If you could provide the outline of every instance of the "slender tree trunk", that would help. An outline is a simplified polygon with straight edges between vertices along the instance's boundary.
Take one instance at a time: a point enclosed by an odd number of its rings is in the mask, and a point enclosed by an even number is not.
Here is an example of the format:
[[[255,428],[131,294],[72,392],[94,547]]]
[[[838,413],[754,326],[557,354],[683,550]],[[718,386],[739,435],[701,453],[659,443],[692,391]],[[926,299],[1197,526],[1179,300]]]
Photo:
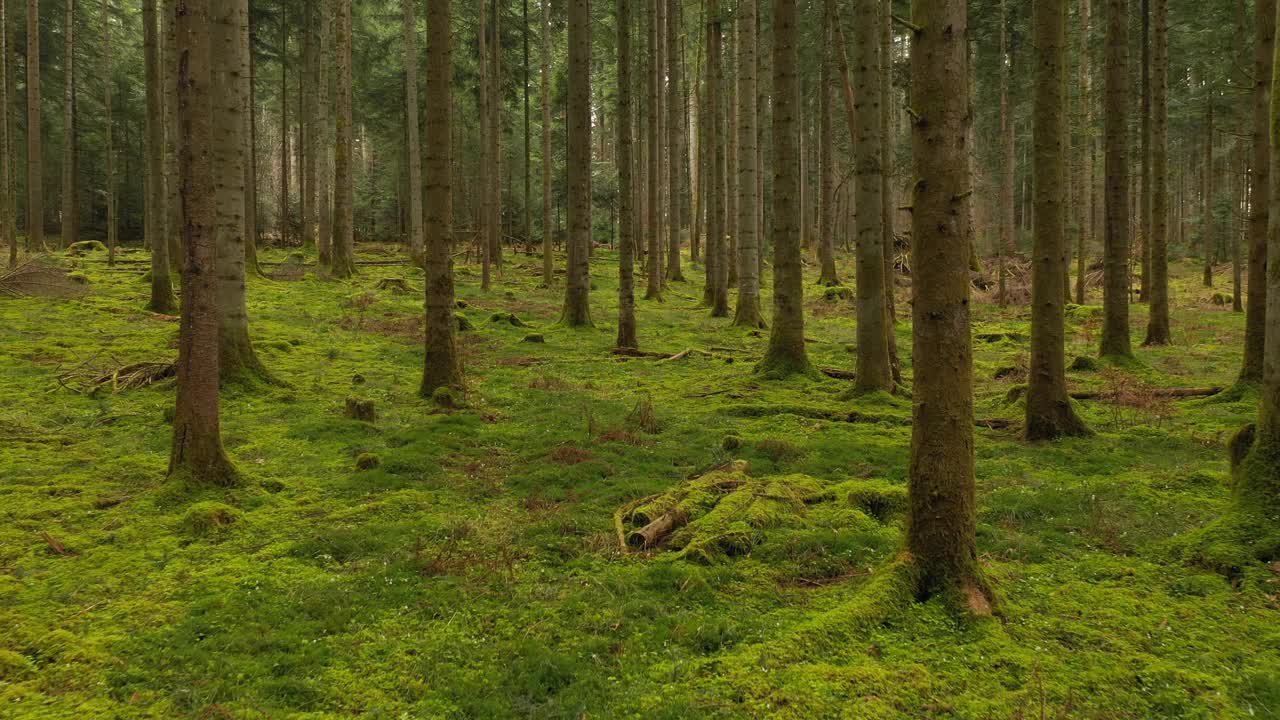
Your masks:
[[[351,0],[336,0],[335,26],[336,80],[334,110],[336,122],[334,201],[334,211],[331,268],[337,278],[346,278],[355,274],[353,213],[354,205],[352,92],[352,31]]]
[[[881,80],[879,10],[880,0],[857,0],[856,11],[853,74],[855,85],[855,114],[858,119],[854,158],[856,181],[855,218],[857,241],[856,267],[857,317],[857,371],[855,386],[859,391],[892,391],[894,387],[888,347],[888,333],[885,297],[883,218],[882,132],[880,84]]]
[[[916,177],[912,207],[914,382],[914,405],[906,545],[918,567],[921,595],[939,594],[979,615],[990,611],[992,596],[977,560],[974,439],[968,266],[971,252],[966,205],[971,183],[967,153],[969,118],[968,26],[966,4],[961,0],[913,0],[912,22],[915,29],[912,56],[913,157]]]
[[[631,58],[631,0],[617,0],[617,84],[617,123],[618,141],[617,165],[619,190],[619,315],[616,345],[621,348],[638,348],[635,310],[634,277],[635,219],[632,154],[632,87]]]
[[[668,221],[669,244],[667,254],[666,281],[684,281],[681,266],[681,233],[684,215],[683,209],[687,196],[684,172],[684,160],[685,156],[683,118],[685,108],[682,87],[679,26],[682,9],[681,0],[659,0],[666,3],[666,52],[668,71],[667,115],[669,216]]]
[[[318,63],[314,38],[315,0],[306,0],[302,5],[303,44],[297,75],[299,98],[298,105],[298,133],[297,144],[301,226],[304,246],[309,248],[317,245],[315,207],[316,166],[315,161],[316,144],[314,138],[315,93],[312,83]]]
[[[797,13],[796,0],[773,0],[773,88],[774,213],[773,322],[768,348],[756,371],[768,378],[780,378],[795,374],[814,374],[805,347],[803,301],[803,283],[800,240],[801,207],[799,203],[800,186],[798,149],[800,93],[798,76]]]
[[[834,25],[836,21],[835,0],[823,0],[822,48],[820,87],[818,91],[819,109],[819,155],[820,177],[819,200],[819,235],[820,285],[831,287],[840,285],[835,260],[834,228],[835,214],[835,178],[831,100],[831,89],[835,81],[833,69],[834,63]]]
[[[884,264],[884,295],[886,319],[886,334],[893,381],[897,384],[903,384],[903,380],[894,329],[897,316],[895,297],[895,244],[894,215],[897,207],[894,190],[894,163],[896,134],[893,118],[892,95],[893,61],[893,35],[892,0],[881,0],[879,18],[881,71],[880,82],[882,144],[881,154],[882,198],[881,204],[882,224],[882,253]]]
[[[1083,182],[1081,229],[1077,242],[1076,257],[1076,280],[1075,301],[1079,306],[1085,303],[1087,294],[1086,281],[1088,240],[1095,236],[1095,187],[1094,172],[1097,141],[1093,136],[1094,118],[1093,75],[1091,42],[1092,30],[1092,0],[1081,0],[1080,9],[1081,18],[1080,65],[1082,103],[1084,107],[1084,129],[1085,147],[1082,153],[1082,161],[1084,165]]]
[[[160,61],[159,31],[157,13],[157,0],[144,0],[143,10],[146,100],[147,110],[144,119],[146,169],[144,222],[146,239],[151,251],[151,293],[147,309],[160,314],[172,314],[176,308],[170,272],[169,245],[164,236],[168,207],[164,184],[164,112],[162,108],[163,84]]]
[[[286,246],[290,243],[291,231],[290,180],[291,160],[291,133],[287,82],[288,72],[288,51],[289,43],[287,6],[282,6],[281,12],[280,81],[280,124],[281,138],[278,231],[281,243]]]
[[[1206,130],[1204,138],[1204,158],[1202,170],[1203,189],[1202,200],[1202,249],[1204,261],[1203,270],[1203,287],[1213,287],[1213,268],[1216,245],[1214,222],[1214,132],[1214,89],[1206,83]]]
[[[216,229],[219,204],[214,179],[214,99],[212,93],[212,36],[208,0],[183,0],[176,22],[176,55],[181,58],[178,74],[179,160],[185,256],[183,267],[182,302],[177,369],[177,394],[169,472],[187,475],[194,483],[223,486],[237,483],[237,473],[222,448],[219,423],[219,369],[218,294],[216,280]]]
[[[529,33],[529,0],[523,0],[523,25],[522,29],[524,62],[523,72],[524,167],[523,226],[522,232],[527,254],[532,252],[532,223],[531,206],[532,196],[531,173],[531,139],[530,94],[531,75]]]
[[[489,88],[490,92],[490,153],[491,171],[489,177],[489,190],[491,197],[489,228],[489,241],[491,261],[500,274],[503,266],[502,247],[502,154],[501,147],[503,127],[502,122],[501,65],[501,18],[498,0],[491,0],[489,49],[491,69]]]
[[[63,136],[61,219],[61,247],[67,248],[78,240],[77,220],[79,211],[77,199],[77,152],[75,70],[75,0],[65,0],[63,36],[64,40],[63,68],[64,73]]]
[[[164,133],[163,144],[164,160],[163,191],[166,207],[162,236],[168,244],[168,260],[171,270],[179,273],[185,257],[185,249],[182,245],[184,221],[181,202],[178,157],[179,140],[178,113],[178,47],[176,17],[177,13],[177,0],[161,0],[162,18],[161,70],[163,74],[163,111]]]
[[[1030,441],[1052,440],[1065,435],[1088,435],[1089,431],[1075,413],[1068,395],[1065,374],[1064,271],[1067,265],[1066,215],[1067,181],[1066,165],[1067,105],[1065,101],[1066,11],[1064,0],[1035,0],[1033,15],[1033,45],[1036,54],[1033,115],[1035,196],[1031,344],[1025,434]]]
[[[567,126],[567,183],[569,238],[567,245],[569,253],[562,323],[570,327],[591,326],[589,302],[590,281],[589,260],[589,247],[591,240],[591,209],[590,186],[591,154],[591,23],[589,0],[568,0],[568,102],[566,110]]]
[[[426,162],[426,194],[424,234],[426,258],[426,326],[424,372],[421,394],[428,397],[441,387],[462,385],[462,370],[455,339],[455,308],[453,269],[451,256],[453,213],[452,190],[452,90],[453,67],[452,54],[451,0],[427,0],[427,19]]]
[[[1132,355],[1129,331],[1129,273],[1130,251],[1129,224],[1130,217],[1128,131],[1128,0],[1107,0],[1106,53],[1106,107],[1104,127],[1106,193],[1105,211],[1106,217],[1104,280],[1104,322],[1101,343],[1101,355],[1126,357]]]
[[[406,78],[406,126],[408,137],[408,170],[409,190],[408,194],[410,253],[415,262],[422,262],[424,250],[423,243],[422,172],[418,117],[418,74],[417,29],[414,6],[416,0],[402,0],[403,14]]]
[[[1245,336],[1243,361],[1240,376],[1241,382],[1258,383],[1262,381],[1267,319],[1267,238],[1272,180],[1270,174],[1272,152],[1269,133],[1272,74],[1277,16],[1275,0],[1256,0],[1254,26],[1254,67],[1252,101],[1253,118],[1252,141],[1252,183],[1250,207]]]
[[[42,132],[42,101],[40,85],[41,79],[39,17],[39,0],[28,0],[26,36],[27,53],[26,64],[27,90],[27,157],[28,219],[27,246],[29,252],[45,249],[44,235]]]
[[[738,197],[738,292],[734,325],[755,328],[766,327],[760,307],[759,244],[757,221],[757,116],[755,15],[757,11],[756,0],[741,0],[737,12],[738,86],[738,141],[736,145],[739,154],[737,183]]]
[[[9,80],[10,40],[6,0],[0,0],[0,124],[0,169],[0,229],[8,246],[8,264],[10,268],[16,267],[18,260],[18,243],[15,231],[13,193],[13,172],[12,161]],[[109,220],[109,232],[114,232],[114,177],[111,162],[111,142],[108,134],[109,188],[108,206]],[[109,30],[104,22],[105,62],[108,69],[112,66],[110,56]],[[110,127],[110,95],[113,76],[108,72],[107,92],[108,128]],[[114,265],[114,244],[111,244],[111,260]],[[104,0],[104,21],[106,16],[106,0]]]
[[[244,378],[270,378],[255,353],[249,335],[246,295],[244,196],[245,124],[243,110],[246,106],[244,78],[248,75],[247,58],[241,47],[244,26],[248,21],[248,0],[206,0],[211,24],[212,63],[210,101],[218,110],[211,123],[209,145],[216,198],[216,222],[212,228],[216,246],[217,304],[219,315],[219,377],[223,383]]]
[[[491,193],[490,176],[493,170],[490,137],[493,132],[491,125],[492,116],[489,107],[493,97],[489,89],[490,71],[488,44],[488,18],[489,0],[481,0],[479,11],[478,38],[478,56],[477,60],[479,89],[480,171],[479,183],[481,194],[480,222],[477,228],[482,262],[482,273],[481,290],[490,290],[492,279],[493,245],[490,239],[490,225],[493,214],[492,209],[493,197]]]
[[[1149,287],[1150,310],[1147,334],[1144,345],[1166,345],[1171,342],[1169,317],[1168,278],[1168,195],[1168,75],[1169,69],[1168,0],[1152,0],[1153,47],[1151,87],[1151,233],[1149,243],[1151,247],[1151,271]]]
[[[554,278],[553,236],[551,183],[552,167],[551,144],[552,135],[550,102],[551,88],[551,39],[550,0],[540,0],[542,15],[541,64],[542,147],[542,238],[543,284],[548,287],[552,285]]]
[[[1148,302],[1151,290],[1153,213],[1152,200],[1153,173],[1151,152],[1152,142],[1152,49],[1150,37],[1151,14],[1150,7],[1151,0],[1141,0],[1140,5],[1141,97],[1140,101],[1141,123],[1140,131],[1141,173],[1141,191],[1139,213],[1140,260],[1141,278],[1139,297],[1140,302]]]
[[[645,32],[647,49],[645,71],[646,98],[647,204],[647,283],[645,299],[661,301],[661,266],[659,260],[659,247],[662,240],[660,230],[661,198],[661,145],[659,137],[659,110],[661,79],[663,73],[658,46],[660,41],[657,6],[663,0],[650,0],[647,4]]]
[[[725,111],[722,97],[724,85],[722,67],[722,20],[718,0],[708,0],[708,106],[711,114],[708,148],[708,161],[712,167],[709,183],[707,270],[710,292],[709,303],[712,317],[728,317],[729,247],[726,231],[727,160],[725,130]]]
[[[250,23],[247,17],[242,25],[239,51],[242,57],[240,64],[248,70],[240,79],[242,85],[241,92],[243,104],[241,111],[245,126],[243,132],[245,146],[244,151],[244,243],[246,272],[258,276],[262,275],[257,256],[258,214],[257,189],[256,112],[254,93],[255,68]]]
[[[1015,170],[1016,134],[1009,99],[1009,80],[1013,56],[1008,47],[1008,21],[1006,0],[1001,0],[1000,11],[1000,119],[1001,143],[999,240],[996,250],[997,260],[997,302],[1002,307],[1007,306],[1007,274],[1005,266],[1005,257],[1015,246],[1016,223],[1015,208]]]
[[[319,56],[317,102],[318,113],[315,122],[316,152],[320,166],[317,173],[317,212],[318,218],[317,247],[320,266],[332,265],[333,231],[333,211],[331,199],[331,182],[333,166],[330,160],[330,154],[333,142],[330,132],[330,74],[333,39],[332,0],[319,0]]]

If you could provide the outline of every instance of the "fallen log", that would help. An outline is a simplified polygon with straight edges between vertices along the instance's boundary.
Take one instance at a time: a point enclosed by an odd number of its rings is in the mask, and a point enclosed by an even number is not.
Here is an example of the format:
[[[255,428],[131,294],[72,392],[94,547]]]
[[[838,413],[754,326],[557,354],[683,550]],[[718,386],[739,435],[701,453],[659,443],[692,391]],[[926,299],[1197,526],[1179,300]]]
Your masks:
[[[1156,397],[1169,398],[1210,397],[1222,392],[1224,388],[1220,387],[1209,387],[1205,388],[1155,388],[1151,390],[1151,394]],[[1070,393],[1070,398],[1078,400],[1089,400],[1110,399],[1115,394],[1103,391],[1079,391]]]
[[[832,378],[844,380],[856,380],[856,373],[852,371],[835,368],[820,368],[820,372],[824,375]]]
[[[676,509],[659,516],[643,527],[630,533],[627,537],[628,546],[635,549],[647,549],[656,545],[688,522],[688,514]]]

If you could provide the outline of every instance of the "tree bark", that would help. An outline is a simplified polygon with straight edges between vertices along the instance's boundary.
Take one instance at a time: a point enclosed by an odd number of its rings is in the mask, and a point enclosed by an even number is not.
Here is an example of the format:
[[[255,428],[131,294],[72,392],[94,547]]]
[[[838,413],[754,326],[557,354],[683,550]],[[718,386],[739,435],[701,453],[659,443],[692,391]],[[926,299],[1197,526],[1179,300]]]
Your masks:
[[[249,20],[246,16],[246,21],[242,23],[239,50],[241,54],[241,66],[248,69],[240,79],[241,85],[244,148],[244,246],[246,272],[256,275],[262,275],[257,256],[258,216],[257,186],[256,124],[254,90],[255,67],[252,48],[252,38]]]
[[[1203,191],[1202,226],[1202,248],[1204,260],[1203,275],[1203,287],[1213,287],[1213,268],[1216,245],[1214,218],[1214,197],[1215,193],[1214,178],[1214,89],[1206,83],[1206,130],[1204,144],[1204,162],[1202,168]]]
[[[968,153],[969,120],[968,23],[964,0],[913,0],[911,21],[915,28],[911,64],[913,159],[916,178],[912,206],[914,397],[906,545],[919,569],[920,594],[940,594],[978,614],[989,612],[992,597],[977,560],[973,395],[968,265],[971,251],[966,197],[971,187]]]
[[[157,0],[144,0],[143,9],[146,100],[147,110],[144,121],[146,167],[144,224],[146,241],[151,251],[151,293],[147,308],[155,313],[172,314],[176,306],[170,274],[169,244],[164,235],[168,211],[164,182],[164,111],[162,105],[163,94],[157,11]]]
[[[617,162],[619,203],[619,316],[616,346],[620,348],[638,348],[635,311],[634,274],[635,220],[632,154],[632,131],[631,6],[631,0],[618,0],[617,5],[617,84],[617,121],[618,143]]]
[[[211,28],[208,0],[183,0],[176,18],[176,54],[180,59],[178,70],[179,165],[185,257],[183,267],[182,302],[177,369],[177,394],[169,472],[184,474],[197,484],[224,486],[236,483],[236,472],[221,445],[219,421],[219,361],[218,302],[216,282],[216,230],[218,207],[213,166],[214,148]]]
[[[335,26],[336,79],[334,108],[336,123],[334,201],[334,211],[331,271],[339,279],[350,277],[355,273],[353,212],[354,200],[352,98],[352,33],[351,0],[336,0]]]
[[[408,170],[409,190],[408,195],[410,254],[417,263],[423,256],[423,231],[421,144],[419,138],[418,109],[418,73],[417,30],[414,7],[416,0],[402,0],[403,15],[406,79],[406,125],[408,137]]]
[[[1096,228],[1095,217],[1095,188],[1094,171],[1097,142],[1092,133],[1094,121],[1093,77],[1091,39],[1092,35],[1092,13],[1091,0],[1081,0],[1080,9],[1081,18],[1080,65],[1082,103],[1084,107],[1084,129],[1085,145],[1081,160],[1084,166],[1081,216],[1080,221],[1081,230],[1077,238],[1075,303],[1079,305],[1085,304],[1087,295],[1086,281],[1088,240],[1094,236]]]
[[[1033,12],[1033,45],[1036,53],[1033,112],[1035,199],[1031,341],[1025,429],[1026,439],[1033,441],[1052,440],[1062,436],[1088,435],[1089,431],[1075,413],[1067,392],[1065,369],[1064,271],[1067,265],[1066,219],[1067,177],[1066,168],[1067,108],[1065,100],[1066,9],[1064,0],[1035,0]]]
[[[554,280],[554,265],[552,211],[551,180],[552,170],[551,141],[552,137],[550,100],[551,90],[551,41],[550,0],[540,0],[542,15],[541,64],[542,145],[542,258],[543,284],[549,288]]]
[[[26,33],[27,43],[26,73],[27,81],[27,179],[28,199],[27,214],[28,218],[27,245],[29,253],[45,249],[44,238],[42,133],[42,115],[39,10],[39,0],[28,0]]]
[[[63,36],[64,40],[63,67],[64,73],[63,136],[61,216],[61,248],[67,248],[78,240],[77,222],[79,210],[77,199],[77,151],[75,69],[75,0],[65,0]]]
[[[1169,313],[1168,261],[1169,219],[1168,158],[1168,75],[1169,69],[1168,0],[1152,0],[1153,45],[1152,50],[1151,107],[1151,232],[1149,241],[1151,256],[1149,295],[1150,312],[1145,346],[1168,345],[1171,341]]]
[[[855,85],[855,109],[857,142],[853,143],[856,187],[855,220],[857,240],[856,261],[857,324],[857,377],[854,385],[858,391],[892,391],[894,387],[888,347],[884,268],[882,144],[880,39],[879,14],[880,0],[857,0],[856,11],[853,74]]]
[[[647,274],[646,300],[661,300],[661,266],[659,262],[661,199],[661,143],[659,138],[660,92],[663,70],[660,60],[658,20],[658,3],[663,0],[649,0],[645,27],[647,49],[645,71],[646,92],[647,174],[647,218],[646,239],[648,248],[646,264]]]
[[[833,128],[831,102],[831,89],[834,82],[834,25],[836,21],[835,0],[823,0],[823,10],[820,85],[818,92],[819,108],[819,164],[820,168],[819,193],[819,250],[820,272],[819,284],[828,287],[840,285],[835,259],[834,225],[835,221],[835,176],[833,142]]]
[[[503,266],[502,247],[502,153],[501,149],[502,129],[501,56],[501,19],[498,0],[491,0],[488,31],[489,31],[488,45],[490,69],[489,84],[489,151],[490,167],[488,192],[490,196],[488,231],[490,262],[500,274]]]
[[[756,0],[741,0],[737,12],[738,86],[738,141],[736,145],[739,154],[737,183],[738,243],[738,291],[734,325],[755,328],[765,327],[760,305],[759,244],[757,221],[757,116],[755,15],[757,11]]]
[[[1001,143],[999,235],[996,251],[997,259],[997,302],[1002,307],[1007,306],[1007,277],[1005,258],[1015,246],[1016,223],[1015,204],[1015,170],[1016,136],[1009,98],[1009,82],[1013,58],[1008,46],[1007,0],[1000,0],[1000,123]]]
[[[568,0],[568,104],[566,110],[567,126],[567,183],[569,238],[567,245],[569,250],[565,301],[561,322],[570,327],[592,326],[589,304],[590,281],[589,256],[591,237],[591,209],[590,186],[591,156],[591,116],[590,111],[591,89],[591,22],[589,0]]]
[[[1252,140],[1252,186],[1250,207],[1245,336],[1244,350],[1240,381],[1248,383],[1261,383],[1264,373],[1263,363],[1267,318],[1267,238],[1272,180],[1270,175],[1272,147],[1269,134],[1271,90],[1277,16],[1275,0],[1256,0],[1254,27],[1254,68],[1252,100],[1253,119]]]
[[[1130,219],[1128,129],[1129,80],[1128,75],[1128,0],[1107,0],[1106,53],[1106,108],[1104,124],[1106,196],[1105,203],[1104,321],[1100,349],[1102,356],[1127,357],[1132,355],[1129,331],[1129,273],[1130,251],[1129,224]]]
[[[333,143],[330,131],[330,86],[331,58],[333,41],[332,0],[320,0],[318,12],[319,56],[317,99],[317,112],[313,135],[316,140],[316,153],[319,165],[316,182],[317,206],[317,248],[320,266],[329,266],[332,262],[333,232],[333,217],[331,197],[331,182],[333,166],[330,160],[330,154]]]
[[[289,107],[288,77],[289,19],[288,5],[282,4],[280,18],[281,29],[280,46],[280,172],[278,232],[282,245],[288,246],[292,234],[291,221],[291,133]]]
[[[426,258],[426,326],[424,372],[421,394],[428,397],[440,387],[462,385],[462,370],[455,339],[455,306],[453,269],[451,255],[453,214],[452,191],[452,121],[453,35],[451,25],[451,0],[427,0],[427,55],[426,126],[426,196],[424,234]]]
[[[0,124],[0,196],[0,229],[8,246],[8,264],[10,268],[16,267],[18,260],[18,243],[15,230],[13,194],[13,172],[12,161],[9,81],[9,61],[10,43],[7,0],[0,0]],[[110,135],[108,135],[109,185],[108,211],[109,217],[109,233],[114,233],[114,177],[111,162]],[[109,27],[104,24],[106,67],[111,68],[109,36]],[[110,128],[110,98],[112,75],[108,71],[107,93],[108,123]],[[114,263],[114,244],[109,243],[111,250],[110,259]],[[109,240],[113,240],[115,235],[109,234]]]
[[[667,115],[668,186],[669,204],[667,261],[665,276],[667,282],[684,280],[681,268],[681,233],[684,215],[683,211],[687,193],[684,172],[684,130],[683,126],[684,102],[682,89],[681,58],[677,50],[680,46],[679,28],[682,5],[680,0],[659,0],[667,3],[665,12],[666,30],[666,52],[668,72]]]
[[[798,149],[800,93],[798,77],[797,18],[796,0],[773,0],[773,86],[774,90],[773,127],[774,176],[773,193],[774,240],[773,295],[774,306],[773,323],[768,348],[756,371],[768,378],[781,378],[796,374],[814,375],[815,371],[808,358],[804,338],[803,283],[800,240],[801,207],[799,203],[800,185]]]
[[[726,231],[727,160],[725,142],[725,111],[722,97],[724,85],[722,66],[722,20],[718,0],[708,0],[708,33],[707,92],[709,117],[708,161],[711,166],[709,182],[707,259],[706,263],[709,292],[704,299],[711,308],[711,317],[728,317],[729,247]]]

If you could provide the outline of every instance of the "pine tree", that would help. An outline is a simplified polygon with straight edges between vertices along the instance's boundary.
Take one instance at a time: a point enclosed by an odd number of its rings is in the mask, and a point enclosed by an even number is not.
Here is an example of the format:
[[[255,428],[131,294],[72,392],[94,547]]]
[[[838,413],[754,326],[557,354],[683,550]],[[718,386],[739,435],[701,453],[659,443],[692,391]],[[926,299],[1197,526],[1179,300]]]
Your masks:
[[[1148,241],[1151,255],[1149,290],[1150,314],[1144,346],[1166,345],[1171,342],[1169,313],[1168,256],[1168,205],[1169,201],[1168,178],[1168,0],[1152,0],[1153,32],[1151,93],[1151,234]]]
[[[1129,273],[1130,251],[1129,225],[1130,219],[1128,132],[1129,77],[1128,72],[1128,0],[1107,0],[1105,51],[1105,87],[1106,101],[1104,121],[1105,165],[1105,212],[1104,319],[1100,350],[1103,357],[1128,357],[1132,355],[1129,331]]]
[[[591,62],[591,21],[589,0],[568,0],[568,48],[567,163],[568,222],[569,228],[567,278],[562,323],[570,327],[591,326],[589,302],[590,283],[589,256],[591,237],[591,209],[590,184],[591,160]]]
[[[147,308],[155,313],[172,314],[176,308],[170,272],[171,262],[168,256],[171,246],[165,235],[168,212],[167,196],[165,192],[164,149],[163,74],[160,69],[161,53],[157,12],[157,0],[144,0],[143,4],[145,87],[147,111],[144,120],[146,170],[145,177],[145,240],[151,251],[150,280],[150,298]]]
[[[737,179],[738,291],[734,325],[755,328],[765,327],[760,305],[759,242],[757,222],[757,168],[756,164],[757,142],[756,40],[755,31],[756,0],[742,0],[738,9],[737,22],[738,76],[738,115],[737,132],[738,172]]]
[[[632,17],[630,0],[617,0],[617,15],[617,157],[619,218],[618,233],[619,275],[619,314],[616,346],[620,348],[638,348],[635,311],[634,279],[635,219],[632,161],[632,106],[631,33]]]
[[[28,195],[27,216],[28,220],[27,247],[29,252],[45,249],[44,237],[42,126],[41,67],[40,57],[39,0],[28,0],[26,34],[27,55],[26,60],[27,94],[27,183]]]
[[[335,30],[336,79],[334,110],[336,122],[333,240],[331,270],[336,277],[347,278],[355,274],[354,255],[354,215],[353,137],[352,102],[352,29],[351,0],[332,0],[336,3]]]

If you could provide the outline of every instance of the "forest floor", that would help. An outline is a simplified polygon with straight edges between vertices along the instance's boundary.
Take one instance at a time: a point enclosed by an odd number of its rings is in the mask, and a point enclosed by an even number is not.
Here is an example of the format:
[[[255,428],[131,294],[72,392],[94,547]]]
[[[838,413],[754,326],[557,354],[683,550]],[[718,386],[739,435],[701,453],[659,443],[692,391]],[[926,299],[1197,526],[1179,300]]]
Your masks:
[[[1226,441],[1255,415],[1256,397],[1169,400],[1152,388],[1231,385],[1239,365],[1244,316],[1214,305],[1191,262],[1174,264],[1174,346],[1137,350],[1137,364],[1070,371],[1069,384],[1104,396],[1078,405],[1098,436],[1030,446],[999,422],[977,430],[979,552],[1002,603],[999,619],[960,624],[937,601],[886,611],[882,622],[857,625],[860,588],[898,551],[910,438],[911,399],[881,395],[847,398],[848,381],[827,377],[766,383],[751,373],[767,341],[700,309],[701,280],[671,284],[662,303],[639,301],[640,343],[649,351],[703,350],[670,360],[612,356],[616,311],[616,257],[602,249],[594,262],[593,331],[557,327],[562,288],[539,289],[538,258],[512,255],[493,291],[480,293],[478,267],[458,267],[460,312],[475,328],[459,335],[468,379],[462,408],[449,410],[417,396],[422,364],[421,271],[365,266],[353,282],[251,280],[252,333],[263,361],[284,384],[226,388],[222,413],[225,445],[244,476],[239,489],[195,491],[165,479],[173,380],[133,390],[74,392],[89,370],[175,358],[177,320],[147,313],[143,264],[108,270],[98,254],[81,263],[92,290],[80,300],[0,298],[0,718],[101,718],[1280,718],[1280,567],[1251,567],[1234,582],[1181,561],[1176,539],[1219,516],[1228,498]],[[1026,308],[975,305],[976,412],[981,419],[1021,421],[1022,406],[1006,397],[1025,377],[1029,330]],[[818,367],[853,370],[853,304],[809,284],[809,348]],[[625,551],[618,534],[639,523],[635,500],[683,488],[693,522],[652,551]],[[1069,306],[1068,358],[1095,355],[1099,308]],[[750,477],[713,486],[688,481],[734,458],[747,461]],[[374,401],[375,423],[343,417],[349,396]],[[910,386],[910,317],[896,334]],[[1135,345],[1145,329],[1145,307],[1132,306]],[[376,288],[390,276],[407,279],[408,294]],[[512,312],[527,328],[492,317]]]

